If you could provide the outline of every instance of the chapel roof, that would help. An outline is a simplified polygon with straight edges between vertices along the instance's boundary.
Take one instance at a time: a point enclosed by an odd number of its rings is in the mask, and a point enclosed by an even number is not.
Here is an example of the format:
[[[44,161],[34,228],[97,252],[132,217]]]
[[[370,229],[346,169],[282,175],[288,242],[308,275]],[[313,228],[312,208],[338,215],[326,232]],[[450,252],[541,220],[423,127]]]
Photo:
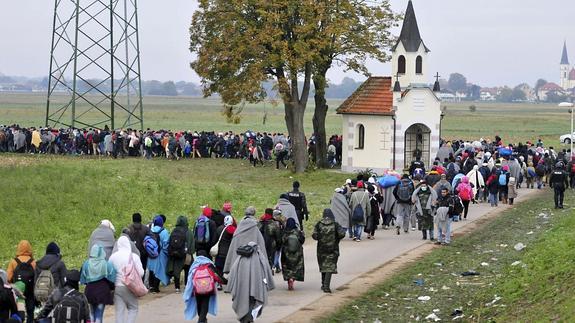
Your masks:
[[[393,108],[392,77],[369,77],[350,97],[343,102],[337,110],[337,114],[349,114],[372,115],[394,115]]]

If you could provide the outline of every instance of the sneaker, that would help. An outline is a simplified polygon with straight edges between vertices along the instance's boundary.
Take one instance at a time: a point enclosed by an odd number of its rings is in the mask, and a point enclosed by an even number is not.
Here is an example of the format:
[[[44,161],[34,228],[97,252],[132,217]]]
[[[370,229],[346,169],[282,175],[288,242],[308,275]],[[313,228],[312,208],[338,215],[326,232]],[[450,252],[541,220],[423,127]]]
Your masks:
[[[176,288],[175,291],[176,294],[180,294],[180,292],[181,292],[179,288]]]
[[[411,229],[413,230],[411,231],[415,231],[416,229],[417,228],[413,226]]]
[[[361,242],[361,239],[360,238],[356,238],[355,242],[356,241],[357,242]]]
[[[396,229],[397,235],[400,235],[400,227],[397,227]]]
[[[443,243],[438,241],[437,241],[433,244],[437,245],[441,245]]]

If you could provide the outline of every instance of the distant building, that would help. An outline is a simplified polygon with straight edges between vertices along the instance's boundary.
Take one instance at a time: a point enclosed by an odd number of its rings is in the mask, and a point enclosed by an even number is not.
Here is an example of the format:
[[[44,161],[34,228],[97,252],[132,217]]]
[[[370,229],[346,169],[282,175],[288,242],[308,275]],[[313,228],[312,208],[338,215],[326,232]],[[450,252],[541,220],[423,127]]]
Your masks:
[[[558,94],[565,94],[565,92],[563,88],[557,84],[552,82],[550,82],[539,88],[538,95],[540,99],[540,100],[545,101],[547,100],[547,96],[549,92],[554,92]]]
[[[395,83],[392,77],[369,77],[336,111],[342,115],[343,128],[343,144],[342,171],[349,172],[369,168],[379,173],[391,169],[400,170],[408,167],[417,156],[429,167],[439,148],[441,121],[440,99],[436,94],[440,90],[438,80],[432,90],[428,84],[428,55],[430,51],[421,38],[412,2],[409,1],[399,39],[392,49],[392,70],[395,75]]]
[[[499,89],[497,88],[482,88],[480,92],[480,100],[483,101],[496,101],[497,97],[497,96],[499,93]]]
[[[575,88],[575,67],[570,66],[569,60],[566,43],[565,41],[564,44],[560,65],[560,87],[565,90]]]

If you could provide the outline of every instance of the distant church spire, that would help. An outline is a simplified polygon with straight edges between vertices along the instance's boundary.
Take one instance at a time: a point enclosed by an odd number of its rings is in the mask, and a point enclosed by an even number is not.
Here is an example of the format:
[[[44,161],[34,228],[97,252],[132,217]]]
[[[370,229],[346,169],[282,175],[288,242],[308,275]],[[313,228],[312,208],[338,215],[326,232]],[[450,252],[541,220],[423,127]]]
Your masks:
[[[562,54],[561,63],[559,64],[564,65],[569,65],[568,53],[567,52],[566,42],[565,40]]]
[[[430,51],[425,45],[420,35],[416,17],[413,5],[411,0],[410,0],[406,11],[401,32],[400,36],[396,44],[392,49],[394,52],[401,41],[404,47],[407,52],[417,52],[422,43],[426,52]]]

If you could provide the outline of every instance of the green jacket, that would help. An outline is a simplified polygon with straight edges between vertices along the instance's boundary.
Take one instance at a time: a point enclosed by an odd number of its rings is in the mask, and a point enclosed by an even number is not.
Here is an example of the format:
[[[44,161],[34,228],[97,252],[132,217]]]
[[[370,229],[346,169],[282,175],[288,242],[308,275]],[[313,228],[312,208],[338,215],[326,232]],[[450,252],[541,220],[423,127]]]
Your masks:
[[[344,238],[346,233],[344,229],[336,222],[332,219],[325,217],[315,225],[312,237],[313,239],[318,241],[317,246],[317,256],[320,272],[325,273],[337,273],[337,264],[339,256],[339,241]]]
[[[304,275],[305,271],[304,262],[303,246],[305,239],[304,233],[297,228],[284,232],[282,238],[282,249],[281,260],[283,277],[285,281],[292,279],[299,281],[304,281]]]

